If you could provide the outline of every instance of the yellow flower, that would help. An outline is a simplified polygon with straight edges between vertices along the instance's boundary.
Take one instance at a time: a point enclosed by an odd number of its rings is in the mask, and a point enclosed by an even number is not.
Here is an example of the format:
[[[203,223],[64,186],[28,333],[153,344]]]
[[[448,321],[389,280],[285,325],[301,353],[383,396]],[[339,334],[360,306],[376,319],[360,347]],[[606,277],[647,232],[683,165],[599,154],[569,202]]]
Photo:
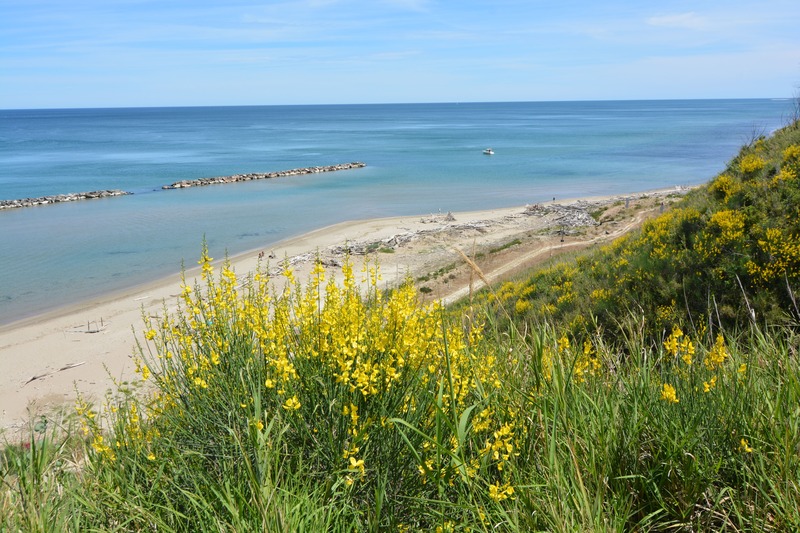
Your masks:
[[[530,300],[520,298],[516,301],[515,308],[515,312],[518,314],[523,314],[527,312],[532,306]]]
[[[728,353],[725,346],[724,337],[720,334],[718,334],[714,345],[704,359],[704,363],[707,368],[712,371],[722,365],[728,356]]]
[[[292,411],[300,409],[301,405],[296,395],[291,398],[287,399],[285,403],[283,404],[283,408],[287,410]]]
[[[566,336],[562,336],[558,341],[558,350],[561,351],[566,351],[570,349],[570,342],[569,340]]]
[[[763,239],[758,239],[758,244],[761,251],[768,260],[762,261],[749,261],[746,265],[747,271],[761,283],[767,283],[773,280],[781,280],[788,274],[790,278],[796,273],[800,262],[800,245],[796,236],[790,231],[786,231],[779,228],[768,228]]]
[[[156,336],[156,331],[153,329],[149,329],[145,334],[145,338],[149,341],[154,339]]]
[[[764,167],[766,163],[760,156],[753,154],[746,155],[740,160],[739,167],[742,172],[746,174],[753,173],[760,170]]]
[[[363,476],[365,472],[364,460],[362,459],[357,460],[351,456],[349,460],[350,465],[348,469],[350,471],[357,472]]]
[[[358,422],[359,417],[358,412],[358,406],[354,404],[350,403],[351,404],[343,406],[343,416],[351,416],[351,425],[356,426]]]
[[[714,389],[716,386],[717,377],[713,376],[711,380],[708,382],[704,382],[703,384],[704,388],[704,392],[707,393]]]
[[[202,269],[201,275],[203,279],[209,279],[213,273],[213,268],[211,265],[213,258],[209,257],[207,253],[207,248],[204,247],[201,258],[198,262]]]
[[[711,216],[706,227],[695,244],[695,248],[702,258],[708,260],[715,258],[723,254],[734,252],[736,247],[741,246],[745,238],[746,222],[745,215],[737,210],[721,210]]]
[[[156,457],[152,452],[150,452],[147,457],[148,460],[151,461],[155,461]]]
[[[672,385],[664,383],[662,389],[660,399],[668,402],[669,403],[678,403],[679,399],[677,398],[675,389]]]
[[[436,530],[436,533],[449,533],[454,531],[454,529],[453,522],[448,520],[449,521],[445,521],[444,525],[437,526]]]
[[[749,446],[747,439],[742,438],[740,442],[740,446],[739,447],[740,451],[744,452],[745,453],[751,453],[753,452],[753,448]]]
[[[742,185],[739,181],[727,174],[722,174],[713,181],[709,187],[709,192],[718,193],[723,197],[723,200],[726,204],[730,198],[742,190]]]
[[[496,502],[502,501],[509,498],[513,496],[514,492],[514,488],[510,484],[506,484],[502,486],[495,484],[489,484],[489,494],[490,498]]]
[[[796,160],[800,160],[800,145],[791,145],[786,148],[783,153],[783,162],[791,162]]]
[[[678,326],[674,326],[672,333],[664,343],[664,345],[670,355],[677,356],[679,349],[679,339],[683,336],[683,332]]]
[[[684,338],[681,342],[680,346],[682,354],[681,358],[687,366],[691,366],[692,362],[692,358],[695,352],[695,349],[694,345],[688,337],[684,337]]]

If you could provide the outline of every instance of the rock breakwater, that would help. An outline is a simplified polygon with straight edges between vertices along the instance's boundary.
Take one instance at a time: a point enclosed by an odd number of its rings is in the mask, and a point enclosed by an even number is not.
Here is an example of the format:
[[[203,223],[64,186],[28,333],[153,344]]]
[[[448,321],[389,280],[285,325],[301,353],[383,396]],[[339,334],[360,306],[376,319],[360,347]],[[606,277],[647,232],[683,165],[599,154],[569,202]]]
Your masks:
[[[263,179],[277,178],[319,173],[353,169],[365,167],[367,163],[359,162],[353,162],[326,166],[318,166],[263,173],[253,173],[179,181],[171,184],[162,186],[164,190],[249,181]],[[67,202],[128,195],[133,193],[121,190],[101,190],[93,191],[44,196],[35,198],[29,198],[6,200],[0,200],[0,210],[27,207],[39,206]]]
[[[195,179],[191,180],[182,180],[168,185],[164,185],[161,189],[175,189],[231,183],[293,176],[353,169],[367,166],[362,162],[351,162],[342,164],[301,168],[265,173],[257,173],[239,174],[228,176]]]
[[[122,196],[132,194],[130,192],[119,190],[103,190],[99,191],[94,191],[53,195],[34,198],[30,198],[7,200],[0,200],[0,210],[53,204],[58,203]]]

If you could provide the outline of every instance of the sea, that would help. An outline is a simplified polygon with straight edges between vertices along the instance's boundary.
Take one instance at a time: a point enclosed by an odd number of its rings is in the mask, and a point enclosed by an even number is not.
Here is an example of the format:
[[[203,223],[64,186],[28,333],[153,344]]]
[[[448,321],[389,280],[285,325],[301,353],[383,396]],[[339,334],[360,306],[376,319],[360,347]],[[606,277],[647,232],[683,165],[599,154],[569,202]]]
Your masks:
[[[526,205],[547,200],[634,192],[704,183],[721,171],[743,144],[787,124],[794,103],[787,99],[477,103],[85,109],[0,110],[0,200],[119,188],[133,195],[0,211],[0,326],[150,282],[195,265],[204,239],[215,258],[268,248],[281,240],[342,221],[401,215],[419,215]],[[180,180],[355,162],[367,163],[361,169],[187,189],[163,190],[162,186]],[[482,154],[490,146],[495,154]]]

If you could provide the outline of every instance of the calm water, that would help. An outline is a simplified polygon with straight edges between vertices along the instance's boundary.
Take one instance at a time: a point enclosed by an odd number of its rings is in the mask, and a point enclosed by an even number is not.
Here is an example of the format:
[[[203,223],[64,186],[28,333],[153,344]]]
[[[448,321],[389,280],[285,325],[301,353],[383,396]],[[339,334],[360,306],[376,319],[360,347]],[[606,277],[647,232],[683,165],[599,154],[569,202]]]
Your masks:
[[[132,196],[0,212],[0,324],[168,275],[195,263],[204,235],[214,258],[266,246],[279,240],[344,220],[521,205],[546,199],[629,192],[706,182],[755,134],[767,133],[783,125],[791,109],[791,101],[753,100],[438,104],[0,111],[0,200],[113,188],[134,192]],[[163,192],[160,186],[183,179],[351,162],[366,161],[364,169],[309,176]],[[495,156],[484,156],[481,149],[492,146]]]

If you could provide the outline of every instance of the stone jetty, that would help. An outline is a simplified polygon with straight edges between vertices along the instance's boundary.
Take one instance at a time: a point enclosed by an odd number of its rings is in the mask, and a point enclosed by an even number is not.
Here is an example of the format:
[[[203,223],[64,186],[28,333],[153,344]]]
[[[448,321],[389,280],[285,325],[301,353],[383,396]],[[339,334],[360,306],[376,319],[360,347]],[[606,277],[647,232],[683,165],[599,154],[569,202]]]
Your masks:
[[[46,205],[67,202],[120,196],[133,194],[129,192],[120,190],[102,190],[96,191],[73,193],[54,195],[40,197],[9,200],[0,200],[0,210],[27,207]]]
[[[189,180],[183,180],[167,185],[162,186],[162,189],[177,189],[202,186],[240,182],[264,179],[268,179],[301,175],[346,170],[365,167],[367,165],[362,162],[353,162],[327,166],[317,166],[265,173],[258,173],[238,174],[229,176],[204,178]]]

